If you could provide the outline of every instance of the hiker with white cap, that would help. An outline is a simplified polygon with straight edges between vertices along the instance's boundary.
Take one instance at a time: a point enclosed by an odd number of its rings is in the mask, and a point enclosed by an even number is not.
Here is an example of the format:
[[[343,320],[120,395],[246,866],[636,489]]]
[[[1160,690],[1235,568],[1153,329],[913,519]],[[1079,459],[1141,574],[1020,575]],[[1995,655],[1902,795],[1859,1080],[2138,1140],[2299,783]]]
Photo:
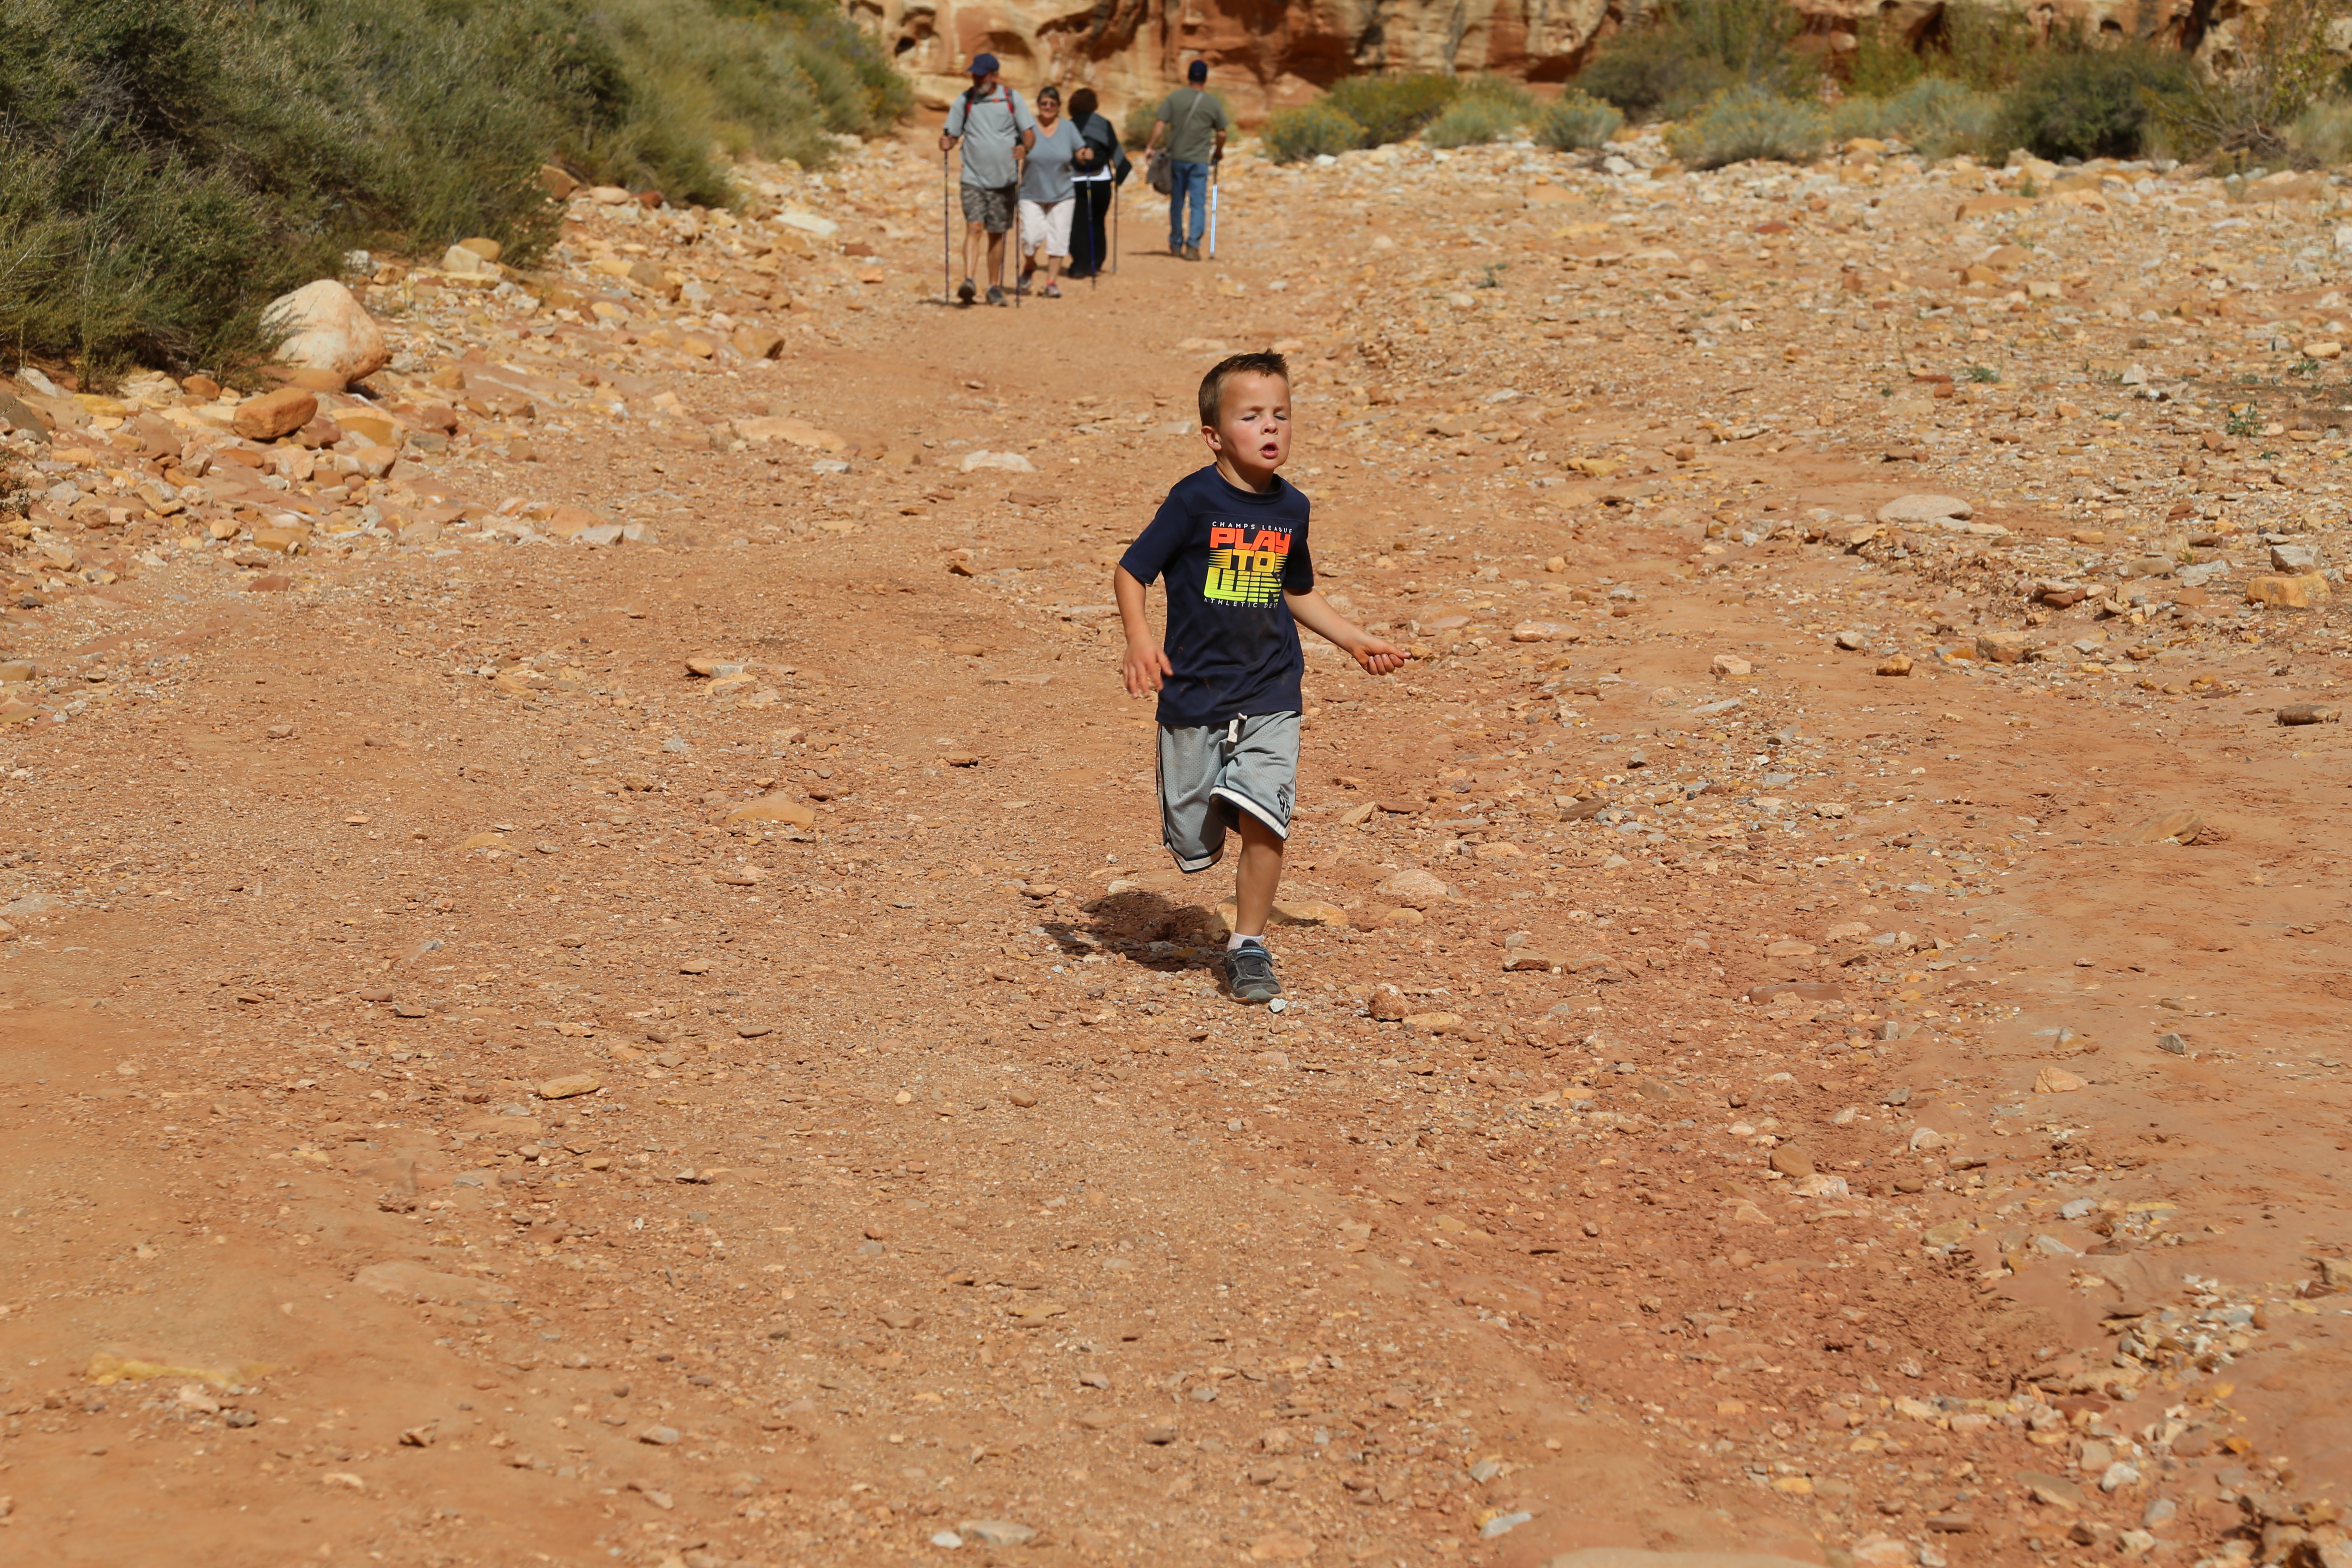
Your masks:
[[[970,305],[975,298],[975,260],[985,247],[988,304],[1004,305],[1004,237],[1013,225],[1022,162],[1036,139],[1037,121],[1027,105],[1000,79],[1000,61],[990,52],[975,55],[968,68],[973,85],[952,102],[940,140],[943,155],[962,142],[961,200],[966,225],[965,275],[957,291],[961,301]]]
[[[1058,278],[1069,263],[1072,223],[1076,203],[1072,165],[1085,145],[1078,127],[1062,117],[1060,89],[1050,85],[1039,89],[1036,100],[1039,128],[1024,166],[1018,202],[1021,264],[1018,289],[1024,294],[1030,291],[1032,277],[1042,262],[1047,274],[1041,297],[1059,299]]]

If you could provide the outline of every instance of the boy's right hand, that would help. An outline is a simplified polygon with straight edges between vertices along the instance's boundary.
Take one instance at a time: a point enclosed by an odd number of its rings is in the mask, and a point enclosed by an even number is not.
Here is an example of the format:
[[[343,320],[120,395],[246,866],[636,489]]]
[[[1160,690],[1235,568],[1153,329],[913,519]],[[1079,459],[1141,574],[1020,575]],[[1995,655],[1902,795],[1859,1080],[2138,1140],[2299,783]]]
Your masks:
[[[1133,698],[1159,693],[1164,679],[1172,677],[1172,666],[1157,641],[1129,641],[1123,663],[1123,678],[1126,690]]]

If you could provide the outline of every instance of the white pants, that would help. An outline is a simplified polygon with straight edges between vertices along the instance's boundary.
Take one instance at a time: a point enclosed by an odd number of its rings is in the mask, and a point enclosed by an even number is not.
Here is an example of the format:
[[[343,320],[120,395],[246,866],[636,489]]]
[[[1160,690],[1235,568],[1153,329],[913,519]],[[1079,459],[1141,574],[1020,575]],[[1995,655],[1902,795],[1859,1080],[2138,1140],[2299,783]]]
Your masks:
[[[1019,202],[1021,251],[1024,258],[1042,248],[1053,258],[1066,259],[1070,257],[1070,237],[1076,203],[1073,197],[1052,203],[1041,203],[1024,199]]]

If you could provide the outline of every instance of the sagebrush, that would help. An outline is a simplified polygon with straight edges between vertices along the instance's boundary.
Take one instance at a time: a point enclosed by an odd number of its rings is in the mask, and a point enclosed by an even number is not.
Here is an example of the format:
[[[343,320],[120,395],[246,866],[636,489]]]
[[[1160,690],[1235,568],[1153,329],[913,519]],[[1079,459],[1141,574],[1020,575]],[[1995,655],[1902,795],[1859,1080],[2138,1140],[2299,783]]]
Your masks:
[[[1321,155],[1333,155],[1363,145],[1364,127],[1326,101],[1320,100],[1277,111],[1268,118],[1260,134],[1266,154],[1277,163],[1289,163]]]
[[[1801,163],[1820,152],[1828,133],[1827,117],[1817,104],[1796,101],[1752,84],[1743,84],[1720,94],[1704,110],[1667,132],[1667,146],[1676,158],[1695,168],[1710,169],[1755,159]]]
[[[2105,43],[2076,33],[2054,36],[2050,47],[2031,60],[2004,96],[2000,132],[2010,146],[2022,147],[2045,159],[2132,158],[2144,152],[2160,102],[2189,89],[2193,79],[2187,58],[2175,50],[2136,40]]]
[[[1534,112],[1532,102],[1516,103],[1502,96],[1464,95],[1425,127],[1421,134],[1424,145],[1444,149],[1496,142],[1514,138]]]
[[[528,264],[553,237],[560,214],[535,180],[541,163],[557,160],[585,178],[714,205],[733,196],[717,148],[825,162],[834,134],[877,131],[905,110],[908,94],[877,47],[821,5],[738,0],[412,0],[397,5],[359,6],[312,0],[0,0],[0,354],[71,363],[99,382],[129,363],[235,373],[268,351],[260,310],[271,297],[332,271],[352,247],[429,253],[457,238],[486,236]]]
[[[1539,113],[1532,129],[1538,143],[1557,151],[1579,151],[1601,147],[1614,138],[1622,128],[1625,117],[1618,109],[1572,88]]]

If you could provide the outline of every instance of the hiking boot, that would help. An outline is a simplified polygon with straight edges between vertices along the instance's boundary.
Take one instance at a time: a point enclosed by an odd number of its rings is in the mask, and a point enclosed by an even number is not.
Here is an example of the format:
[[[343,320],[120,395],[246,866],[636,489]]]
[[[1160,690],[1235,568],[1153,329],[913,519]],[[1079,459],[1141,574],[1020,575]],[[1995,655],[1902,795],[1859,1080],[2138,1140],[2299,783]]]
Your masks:
[[[1246,942],[1242,947],[1228,951],[1224,957],[1224,970],[1229,990],[1236,1000],[1248,1004],[1268,1003],[1283,995],[1283,989],[1275,971],[1270,953],[1263,945]]]
[[[975,281],[970,278],[965,278],[960,284],[957,290],[957,297],[961,303],[968,305],[974,301],[976,291]]]
[[[1202,253],[1198,245],[1189,244],[1183,247],[1182,256],[1185,260],[1196,262],[1202,260]]]
[[[992,285],[986,291],[986,302],[992,306],[1003,306],[1007,302],[1002,287]]]
[[[1032,276],[1028,274],[1024,274],[1017,280],[1015,288],[1018,293],[1024,296],[1031,294],[1032,290]]]

